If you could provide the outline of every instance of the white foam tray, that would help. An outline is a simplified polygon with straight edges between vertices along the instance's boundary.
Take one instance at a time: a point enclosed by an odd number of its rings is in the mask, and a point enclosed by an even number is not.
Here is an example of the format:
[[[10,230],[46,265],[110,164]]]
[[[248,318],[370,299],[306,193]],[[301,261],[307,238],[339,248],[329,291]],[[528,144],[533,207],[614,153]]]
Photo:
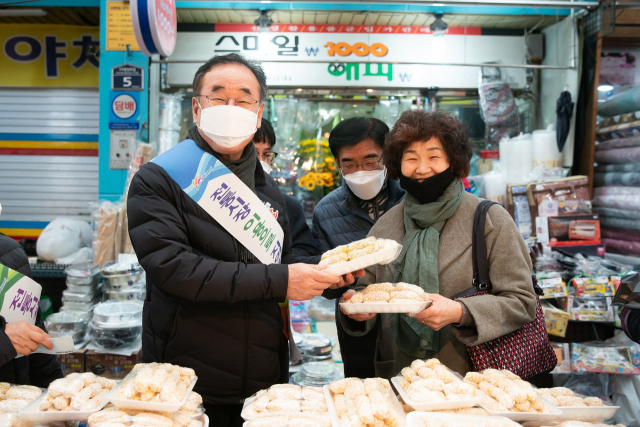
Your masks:
[[[604,421],[613,418],[615,414],[620,407],[618,406],[607,406],[595,407],[558,407],[562,414],[556,417],[557,419],[568,420],[600,420]]]
[[[457,414],[421,412],[412,412],[407,415],[407,427],[421,427],[430,426],[429,421],[433,421],[436,426],[445,425],[455,426],[464,425],[466,426],[471,425],[481,427],[486,425],[493,421],[502,423],[501,425],[516,427],[520,427],[520,424],[502,417],[486,416],[480,416],[482,417]]]
[[[348,262],[341,264],[329,267],[324,271],[339,276],[366,268],[367,267],[379,264],[384,265],[394,261],[399,255],[402,249],[402,245],[398,245],[390,248],[383,249]]]
[[[547,421],[556,420],[562,413],[561,411],[541,396],[542,400],[551,413],[504,412],[498,412],[490,410],[481,403],[480,406],[488,412],[492,416],[497,416],[507,418],[511,420],[519,422],[532,421]]]
[[[189,395],[193,389],[197,381],[197,376],[193,376],[191,384],[186,393],[182,401],[174,404],[158,402],[147,402],[125,399],[115,397],[122,386],[124,380],[116,387],[107,394],[108,401],[118,408],[160,412],[168,413],[172,413],[177,411],[186,404]]]
[[[403,303],[352,303],[339,303],[340,307],[348,314],[358,314],[381,313],[399,313],[416,314],[420,312],[431,305],[433,301],[425,301],[427,302]]]
[[[482,395],[480,391],[476,390],[476,397],[472,399],[456,400],[448,400],[432,402],[416,402],[411,400],[405,390],[400,385],[398,381],[398,377],[393,377],[391,381],[405,403],[417,411],[424,411],[426,412],[440,410],[449,410],[472,407],[479,405],[479,404],[482,399]],[[463,381],[457,373],[453,372],[452,373],[458,380]]]
[[[324,385],[323,389],[329,412],[331,418],[331,422],[333,427],[342,427],[340,418],[339,418],[336,410],[332,392],[330,390],[328,385]],[[389,390],[387,397],[388,400],[394,408],[398,419],[398,427],[405,427],[407,424],[406,415],[399,401],[391,390]]]
[[[105,407],[109,400],[106,396],[104,402],[98,407],[89,411],[38,411],[40,402],[48,396],[48,392],[42,394],[40,397],[30,404],[20,410],[20,415],[24,418],[30,421],[43,423],[69,421],[86,421],[90,415],[101,410]]]

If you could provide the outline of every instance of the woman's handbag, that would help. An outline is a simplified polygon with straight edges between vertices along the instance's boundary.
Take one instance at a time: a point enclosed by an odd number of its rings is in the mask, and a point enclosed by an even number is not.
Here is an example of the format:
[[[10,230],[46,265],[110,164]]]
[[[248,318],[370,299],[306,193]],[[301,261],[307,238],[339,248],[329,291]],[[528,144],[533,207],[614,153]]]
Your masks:
[[[553,370],[557,363],[557,357],[549,341],[539,296],[542,292],[538,285],[535,276],[533,276],[533,286],[536,294],[537,306],[534,320],[515,331],[491,341],[475,346],[467,347],[473,371],[480,371],[491,368],[496,369],[506,369],[525,379]],[[492,287],[489,279],[486,242],[484,233],[487,210],[495,203],[490,201],[483,201],[477,207],[474,220],[472,244],[473,274],[473,286],[467,290],[452,297],[454,299],[490,294]]]

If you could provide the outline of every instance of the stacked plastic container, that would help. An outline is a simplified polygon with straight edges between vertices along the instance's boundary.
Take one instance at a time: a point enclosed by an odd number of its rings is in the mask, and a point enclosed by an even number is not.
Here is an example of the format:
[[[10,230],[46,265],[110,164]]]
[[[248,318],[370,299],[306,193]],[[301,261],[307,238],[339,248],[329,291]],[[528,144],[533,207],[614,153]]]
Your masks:
[[[92,314],[93,307],[101,301],[100,271],[100,267],[94,264],[87,263],[76,264],[69,267],[65,270],[67,277],[67,288],[63,293],[62,300],[63,304],[60,311],[72,311],[85,313],[90,318]]]
[[[92,320],[89,324],[89,330],[93,344],[98,347],[104,350],[112,350],[130,347],[135,347],[142,333],[142,314],[143,306],[142,302],[136,301],[112,301],[102,303],[95,307]]]
[[[120,262],[116,263],[110,263],[104,264],[100,273],[103,279],[104,296],[103,300],[106,301],[114,300],[119,301],[144,301],[146,294],[146,278],[145,273],[141,266],[136,262]]]

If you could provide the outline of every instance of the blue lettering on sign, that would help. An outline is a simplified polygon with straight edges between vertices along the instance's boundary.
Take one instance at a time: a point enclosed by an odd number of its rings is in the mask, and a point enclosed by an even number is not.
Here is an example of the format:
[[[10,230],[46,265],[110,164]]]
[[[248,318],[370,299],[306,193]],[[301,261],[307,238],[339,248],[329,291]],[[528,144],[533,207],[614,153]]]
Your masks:
[[[42,52],[42,47],[40,43],[36,38],[29,36],[16,36],[8,39],[5,44],[4,47],[5,54],[11,59],[18,62],[30,62],[39,58]],[[27,54],[20,54],[17,50],[17,46],[21,43],[29,44],[30,50]]]
[[[317,47],[315,48],[305,48],[308,57],[309,55],[309,57],[313,55],[313,56],[317,56],[318,51],[319,53],[319,48]]]

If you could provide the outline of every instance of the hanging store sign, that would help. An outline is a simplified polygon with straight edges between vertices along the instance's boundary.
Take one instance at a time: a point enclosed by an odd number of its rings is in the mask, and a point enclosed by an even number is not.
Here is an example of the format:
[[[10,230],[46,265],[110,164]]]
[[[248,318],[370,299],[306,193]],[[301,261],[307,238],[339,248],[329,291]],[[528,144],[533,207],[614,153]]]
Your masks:
[[[0,28],[0,45],[2,49],[0,55],[0,86],[27,87],[49,86],[64,87],[96,87],[99,83],[99,29],[95,27],[56,25],[22,24],[2,24]]]
[[[267,75],[269,85],[281,87],[293,86],[322,87],[358,86],[367,87],[414,88],[437,86],[443,88],[477,88],[480,67],[448,65],[420,65],[415,62],[457,64],[474,63],[523,64],[525,45],[524,37],[483,35],[480,28],[452,28],[442,37],[435,37],[428,27],[338,26],[272,26],[267,33],[255,32],[256,26],[227,24],[216,26],[216,32],[179,33],[175,50],[168,60],[187,61],[192,63],[169,63],[167,78],[170,85],[190,85],[197,68],[212,56],[238,52],[249,59],[261,61]],[[503,71],[512,87],[524,87],[526,73],[521,69],[504,69]]]
[[[136,40],[142,51],[146,56],[151,56],[154,54],[159,54],[163,56],[168,56],[172,54],[176,45],[177,23],[176,5],[174,0],[131,0],[131,17]]]

